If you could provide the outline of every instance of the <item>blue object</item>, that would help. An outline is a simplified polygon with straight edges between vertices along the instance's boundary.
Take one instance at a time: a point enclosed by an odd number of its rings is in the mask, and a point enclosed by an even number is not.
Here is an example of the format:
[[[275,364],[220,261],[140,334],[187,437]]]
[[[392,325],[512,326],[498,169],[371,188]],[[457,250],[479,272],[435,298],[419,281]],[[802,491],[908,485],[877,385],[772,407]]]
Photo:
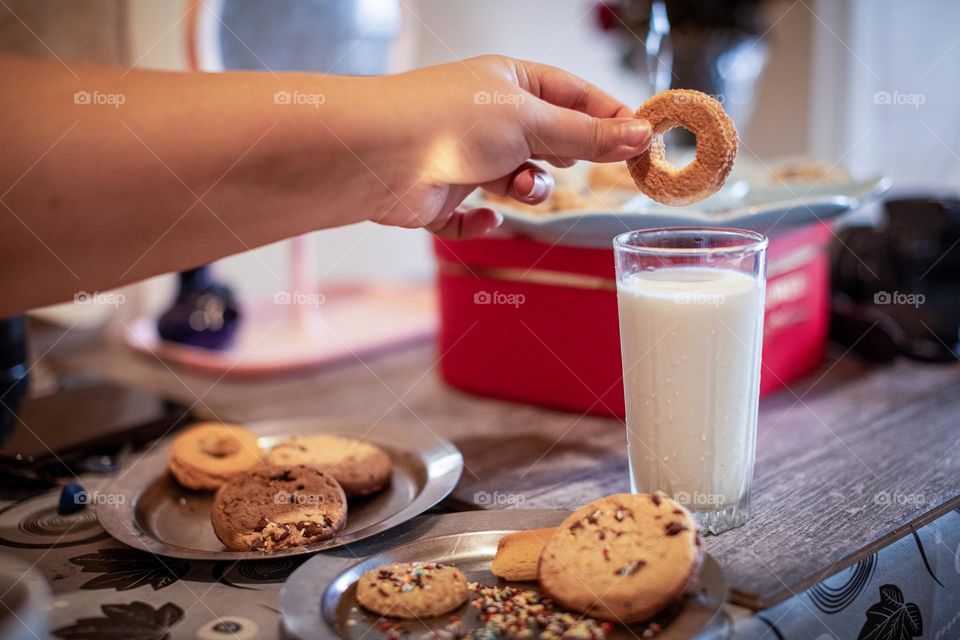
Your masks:
[[[70,481],[62,488],[58,505],[58,513],[61,515],[67,515],[78,512],[84,509],[88,502],[88,494],[81,484],[75,481]]]
[[[241,321],[241,313],[235,296],[230,288],[213,280],[208,265],[179,273],[179,290],[173,305],[158,319],[158,334],[165,340],[212,350],[222,350],[230,346]]]

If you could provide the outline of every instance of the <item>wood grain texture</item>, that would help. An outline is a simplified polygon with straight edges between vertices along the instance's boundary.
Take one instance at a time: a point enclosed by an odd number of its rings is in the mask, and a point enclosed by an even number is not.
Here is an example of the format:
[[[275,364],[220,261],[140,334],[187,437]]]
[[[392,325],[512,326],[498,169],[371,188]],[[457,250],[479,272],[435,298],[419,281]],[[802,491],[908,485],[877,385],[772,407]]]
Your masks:
[[[757,609],[768,607],[810,586],[960,504],[960,365],[922,365],[905,361],[887,367],[868,367],[851,356],[826,364],[818,374],[762,400],[752,517],[743,528],[705,539],[706,546],[724,568],[735,603]],[[213,419],[240,420],[302,415],[342,416],[386,423],[399,420],[419,422],[454,442],[464,453],[467,470],[446,508],[511,507],[571,509],[601,495],[628,489],[624,427],[614,420],[558,412],[467,395],[443,385],[435,368],[433,347],[425,345],[322,372],[256,381],[212,378],[190,374],[75,332],[44,357],[38,372],[98,373],[115,380],[154,388],[185,401]],[[33,352],[42,354],[56,336],[44,336]]]

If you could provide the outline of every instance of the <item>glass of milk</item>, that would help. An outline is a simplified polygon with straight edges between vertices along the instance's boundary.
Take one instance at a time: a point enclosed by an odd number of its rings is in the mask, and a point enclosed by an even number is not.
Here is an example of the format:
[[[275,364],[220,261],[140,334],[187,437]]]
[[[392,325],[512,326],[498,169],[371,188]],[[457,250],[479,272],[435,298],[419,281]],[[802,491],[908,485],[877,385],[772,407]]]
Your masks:
[[[766,237],[750,231],[706,228],[661,228],[624,233],[614,239],[631,487],[634,492],[664,491],[692,511],[706,533],[719,533],[743,524],[747,519],[755,453],[764,304]]]

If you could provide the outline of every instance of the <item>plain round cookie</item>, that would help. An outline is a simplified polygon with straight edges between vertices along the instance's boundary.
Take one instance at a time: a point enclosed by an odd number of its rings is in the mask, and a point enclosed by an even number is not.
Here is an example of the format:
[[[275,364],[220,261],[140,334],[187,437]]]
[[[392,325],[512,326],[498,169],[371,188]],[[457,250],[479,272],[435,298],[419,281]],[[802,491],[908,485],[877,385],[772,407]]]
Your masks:
[[[538,577],[545,593],[566,608],[598,618],[616,622],[628,623],[647,620],[677,600],[693,586],[702,561],[699,533],[696,522],[687,510],[664,494],[615,494],[595,501],[577,510],[562,522],[547,541],[539,560]]]
[[[312,465],[334,477],[340,484],[348,497],[368,495],[384,488],[391,481],[392,463],[388,454],[379,447],[357,439],[322,434],[310,436],[295,436],[277,443],[266,455],[266,461],[270,464],[290,465],[295,464]]]
[[[261,454],[256,435],[243,427],[216,423],[200,423],[176,435],[171,448],[168,468],[178,483],[187,488],[201,490],[216,490],[234,476],[262,464]]]
[[[468,599],[468,586],[464,574],[454,566],[437,563],[414,562],[388,565],[373,569],[363,574],[357,584],[357,600],[365,609],[383,616],[407,619],[435,617],[449,612],[461,606]]]
[[[638,188],[651,199],[670,205],[689,205],[710,196],[722,187],[733,166],[738,146],[738,136],[735,126],[718,101],[706,94],[697,91],[680,89],[662,92],[650,98],[637,110],[636,116],[650,121],[654,134],[648,151],[626,162]],[[696,136],[696,156],[686,167],[677,168],[665,159],[664,133],[677,126],[683,126]]]
[[[238,551],[257,550],[267,551],[305,545],[331,538],[345,527],[347,516],[346,497],[341,487],[333,478],[314,467],[298,465],[261,467],[235,477],[217,491],[211,510],[211,521],[216,535],[227,548]]]
[[[636,185],[628,168],[625,163],[607,163],[605,164],[595,164],[591,166],[587,174],[588,185],[591,190],[603,193],[610,191],[627,191],[635,193]]]

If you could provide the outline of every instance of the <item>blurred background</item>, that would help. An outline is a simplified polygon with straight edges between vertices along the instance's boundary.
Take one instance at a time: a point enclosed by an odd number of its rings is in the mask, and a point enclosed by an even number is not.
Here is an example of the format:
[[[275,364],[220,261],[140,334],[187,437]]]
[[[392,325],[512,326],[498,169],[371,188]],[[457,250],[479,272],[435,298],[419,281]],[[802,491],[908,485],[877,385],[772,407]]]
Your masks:
[[[763,70],[743,101],[750,114],[740,117],[742,156],[769,159],[802,155],[844,164],[855,176],[878,171],[892,177],[895,185],[922,184],[955,185],[960,177],[960,44],[960,4],[951,0],[771,0],[764,2],[707,2],[749,26],[746,42],[735,55],[735,63]],[[630,60],[631,50],[645,35],[643,25],[610,24],[601,7],[589,0],[397,0],[275,0],[258,20],[242,23],[243,3],[210,2],[233,28],[220,26],[224,52],[234,66],[309,65],[299,45],[331,36],[346,44],[342,57],[355,56],[371,37],[387,47],[386,67],[394,72],[486,53],[499,53],[558,65],[590,80],[631,104],[638,104],[652,92],[646,77]],[[39,55],[117,63],[147,68],[181,70],[189,68],[186,0],[8,0],[0,9],[0,47]],[[358,280],[388,270],[400,279],[422,282],[430,280],[434,267],[427,233],[362,224],[312,235],[310,269],[321,284]],[[282,243],[221,261],[215,266],[218,277],[232,285],[241,298],[262,296],[285,286],[290,276],[288,254]],[[128,288],[126,305],[118,311],[102,305],[66,305],[46,314],[103,323],[118,314],[131,317],[159,311],[173,293],[172,275]],[[342,15],[347,8],[352,13],[349,21],[316,22],[317,15]],[[246,7],[246,20],[257,9]],[[313,19],[298,18],[306,10]]]

